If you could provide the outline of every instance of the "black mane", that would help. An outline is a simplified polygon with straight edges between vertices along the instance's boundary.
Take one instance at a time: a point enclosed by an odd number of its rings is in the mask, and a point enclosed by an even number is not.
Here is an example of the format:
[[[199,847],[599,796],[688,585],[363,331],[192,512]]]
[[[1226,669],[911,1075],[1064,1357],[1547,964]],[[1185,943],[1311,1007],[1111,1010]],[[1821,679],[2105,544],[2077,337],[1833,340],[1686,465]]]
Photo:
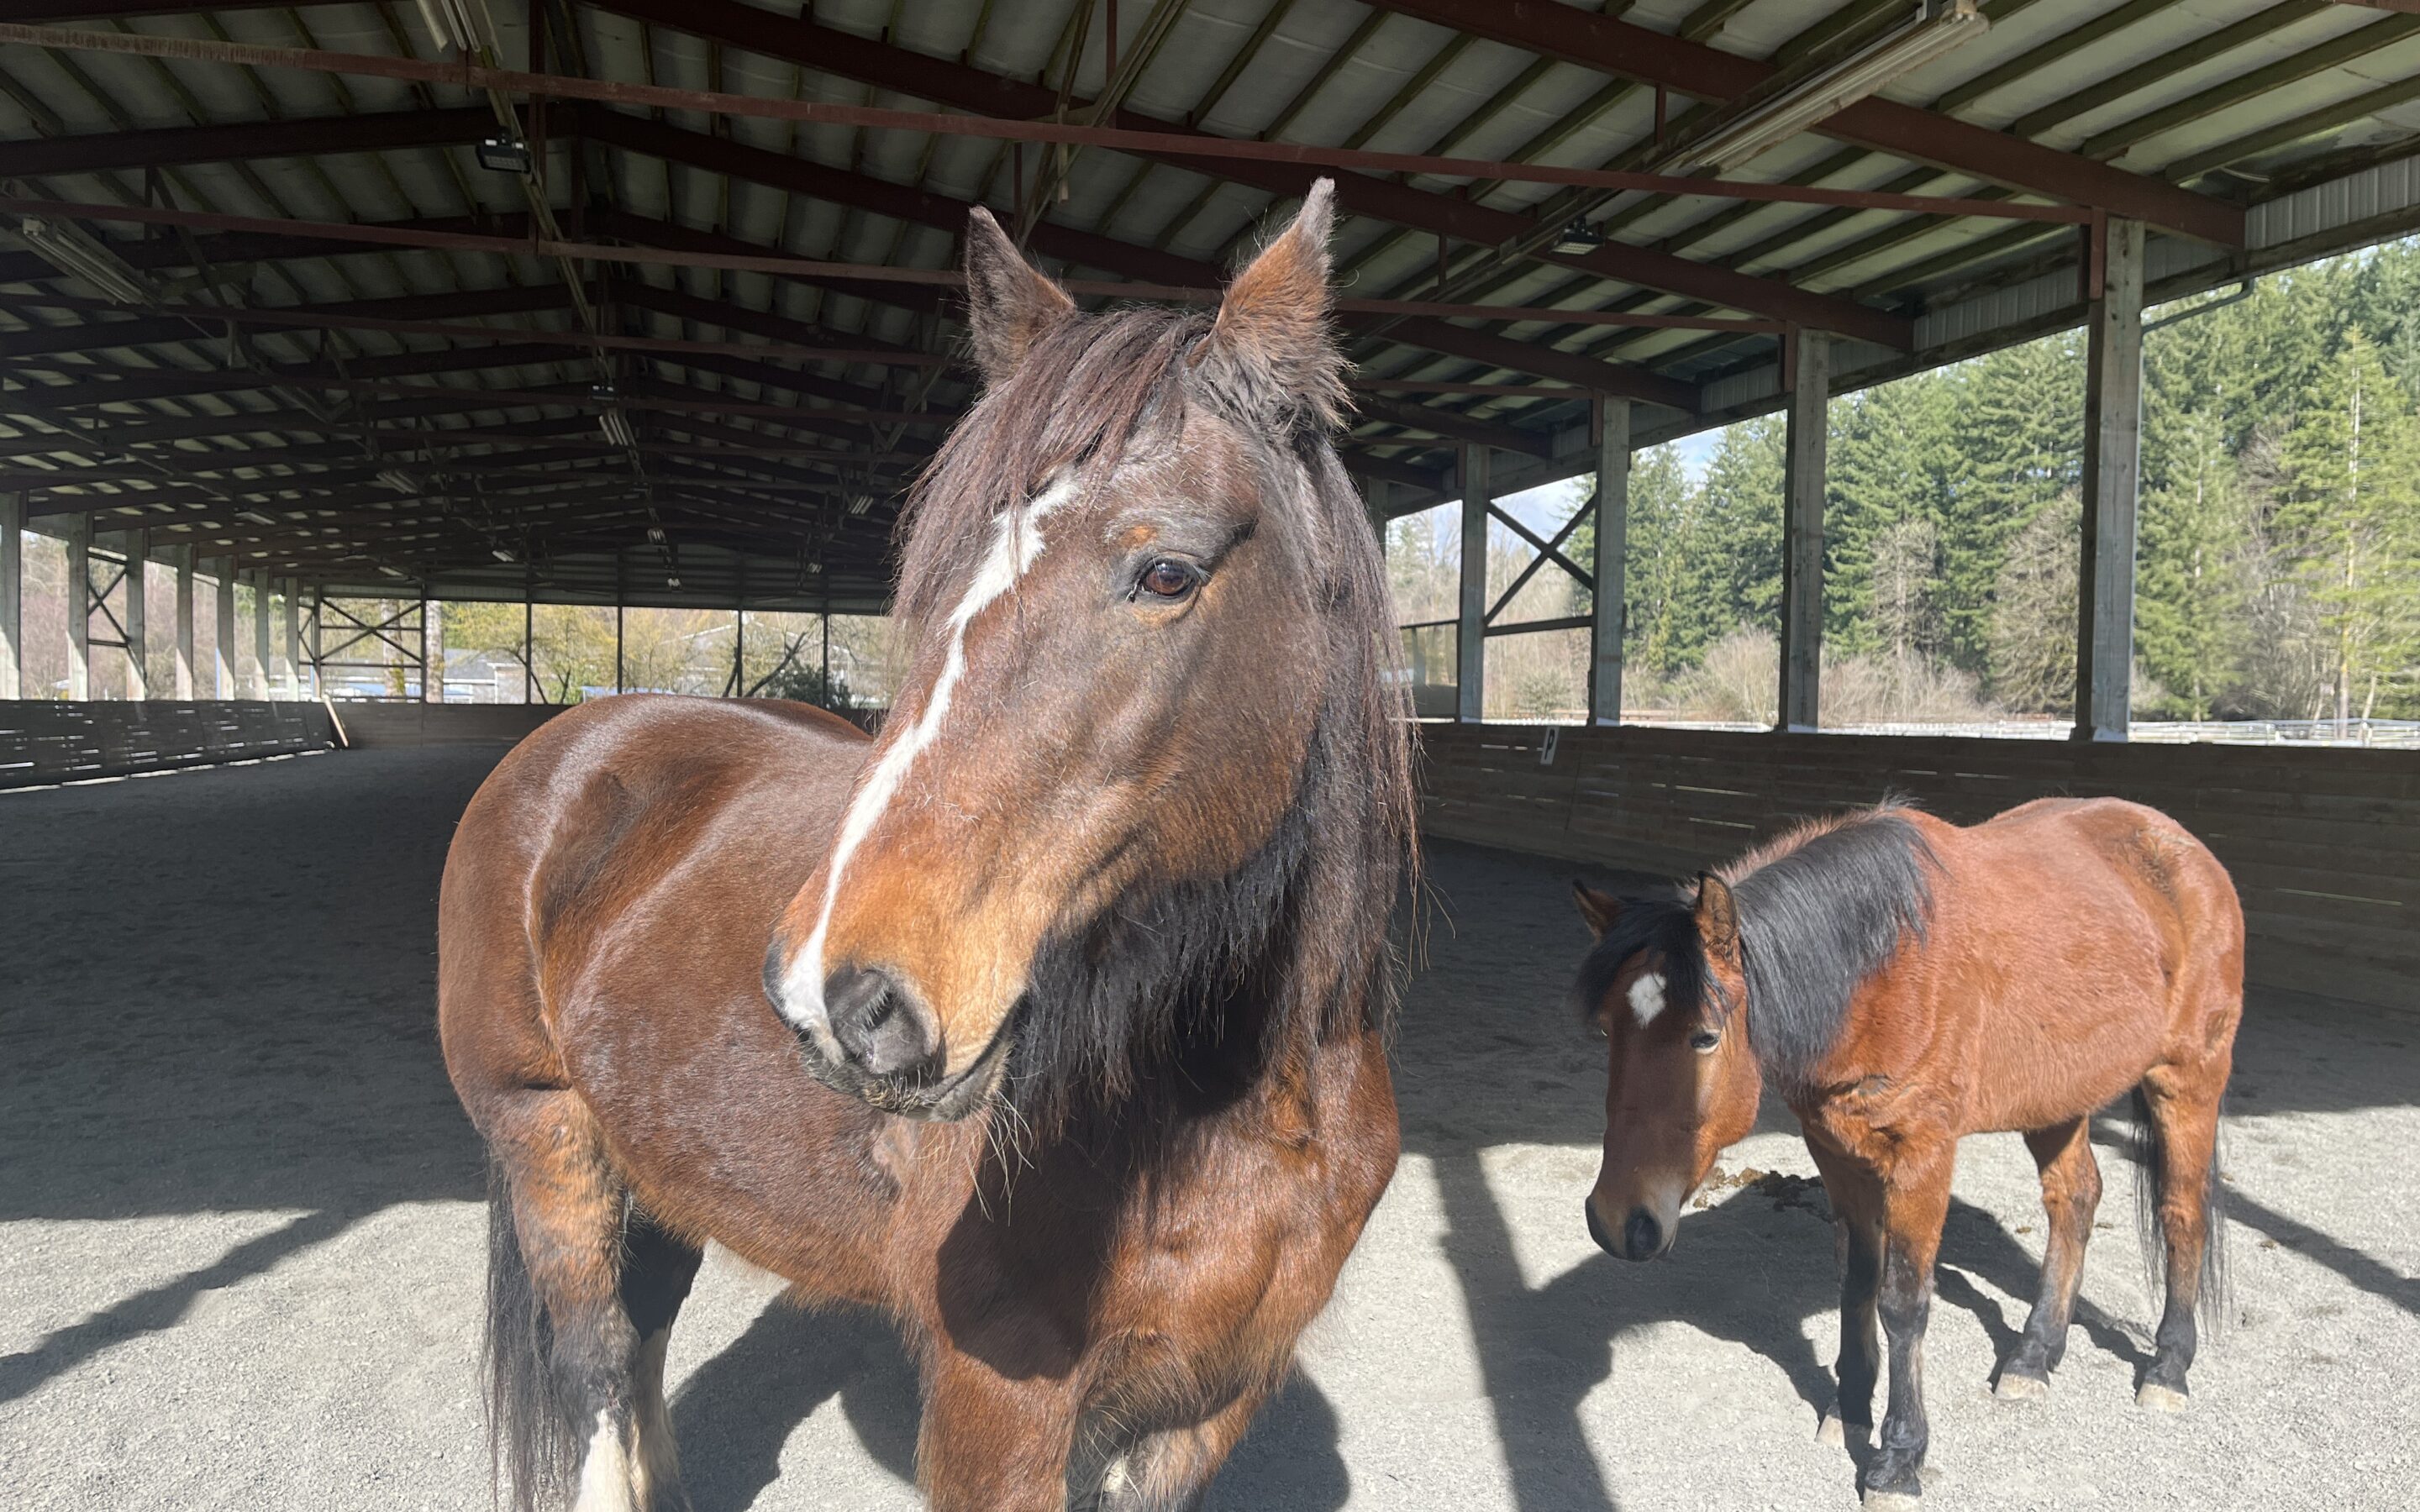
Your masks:
[[[1922,833],[1897,804],[1887,804],[1796,832],[1725,869],[1739,915],[1749,1040],[1763,1069],[1787,1084],[1803,1084],[1840,1038],[1854,994],[1900,951],[1903,938],[1925,939],[1932,907],[1931,875],[1940,862]],[[1611,926],[1582,963],[1574,994],[1583,1012],[1593,1012],[1627,961],[1642,950],[1657,952],[1668,1001],[1695,1008],[1716,982],[1708,969],[1692,903],[1677,895],[1625,899]],[[1723,1001],[1717,1016],[1728,1016],[1736,1006]]]
[[[1940,864],[1921,831],[1894,805],[1886,805],[1824,828],[1742,874],[1731,884],[1739,913],[1751,1041],[1763,1066],[1787,1083],[1802,1083],[1839,1039],[1854,994],[1898,953],[1904,936],[1924,940],[1931,914],[1931,874]]]

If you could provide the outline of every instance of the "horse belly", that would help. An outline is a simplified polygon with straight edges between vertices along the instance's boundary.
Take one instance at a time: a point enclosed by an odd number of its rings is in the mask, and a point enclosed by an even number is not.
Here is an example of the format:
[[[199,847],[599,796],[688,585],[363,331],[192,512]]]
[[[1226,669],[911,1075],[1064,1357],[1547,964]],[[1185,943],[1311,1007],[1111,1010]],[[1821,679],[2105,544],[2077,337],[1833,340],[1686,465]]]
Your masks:
[[[2003,1028],[1978,1066],[1972,1109],[1965,1132],[2022,1132],[2056,1125],[2102,1108],[2133,1088],[2159,1055],[2164,1025],[2164,1006],[2155,992],[2097,995],[2067,1003],[2059,1011],[1999,1015]]]

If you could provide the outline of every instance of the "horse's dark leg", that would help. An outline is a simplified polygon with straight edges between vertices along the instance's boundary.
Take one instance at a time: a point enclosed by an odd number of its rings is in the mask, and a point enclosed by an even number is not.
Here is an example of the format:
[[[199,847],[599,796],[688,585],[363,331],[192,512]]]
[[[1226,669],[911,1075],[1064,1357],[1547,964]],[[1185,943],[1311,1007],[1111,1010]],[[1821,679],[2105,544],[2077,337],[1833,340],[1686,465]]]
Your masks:
[[[1082,1402],[1073,1380],[1050,1375],[1014,1377],[1001,1373],[982,1359],[938,1342],[926,1367],[923,1420],[918,1442],[919,1475],[932,1512],[1065,1512],[1069,1464]]]
[[[503,1448],[513,1467],[517,1505],[533,1508],[567,1499],[574,1512],[670,1512],[686,1506],[661,1391],[662,1348],[698,1262],[698,1252],[671,1239],[631,1206],[585,1107],[567,1089],[520,1092],[485,1123],[504,1179],[492,1222],[502,1226],[491,1254],[490,1329]]]
[[[1809,1137],[1807,1143],[1823,1176],[1835,1217],[1836,1252],[1841,1274],[1840,1350],[1836,1369],[1838,1391],[1835,1404],[1819,1425],[1819,1440],[1843,1446],[1852,1432],[1862,1439],[1872,1431],[1872,1396],[1879,1382],[1882,1364],[1877,1325],[1877,1304],[1883,1271],[1883,1195],[1880,1180],[1862,1165]]]
[[[2218,1283],[2219,1215],[2213,1211],[2216,1186],[2214,1166],[2220,1103],[2228,1066],[2224,1056],[2213,1065],[2153,1068],[2141,1088],[2152,1131],[2149,1177],[2154,1183],[2158,1237],[2164,1244],[2166,1263],[2166,1300],[2155,1338],[2154,1356],[2138,1389],[2137,1403],[2151,1410],[2175,1411],[2188,1404],[2187,1374],[2197,1349],[2196,1309],[2218,1299],[2205,1291]]]
[[[2039,1295],[2019,1340],[2001,1370],[1995,1392],[2003,1399],[2030,1399],[2046,1395],[2048,1375],[2060,1363],[2102,1188],[2097,1164],[2090,1147],[2087,1119],[2080,1118],[2067,1123],[2027,1133],[2024,1137],[2040,1170],[2048,1233]]]
[[[1919,1474],[1930,1441],[1923,1395],[1923,1348],[1933,1285],[1933,1267],[1947,1213],[1955,1144],[1945,1140],[1929,1155],[1911,1151],[1885,1180],[1884,1263],[1878,1308],[1890,1361],[1888,1403],[1879,1438],[1879,1453],[1868,1469],[1865,1502],[1869,1508],[1914,1506],[1921,1493]]]

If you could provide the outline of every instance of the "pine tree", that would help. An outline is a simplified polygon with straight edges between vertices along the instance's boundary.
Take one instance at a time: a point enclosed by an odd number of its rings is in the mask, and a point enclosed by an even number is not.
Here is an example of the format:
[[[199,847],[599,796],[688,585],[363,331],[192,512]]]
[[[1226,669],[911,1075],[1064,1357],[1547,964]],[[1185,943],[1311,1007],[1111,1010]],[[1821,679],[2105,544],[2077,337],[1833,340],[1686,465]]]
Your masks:
[[[1954,437],[1961,449],[1963,474],[1943,529],[1945,619],[1948,654],[1961,668],[1978,671],[1988,664],[1995,587],[2014,538],[2042,511],[2079,486],[2081,471],[2083,369],[2081,335],[2067,333],[1993,353],[1956,372],[1961,391]]]

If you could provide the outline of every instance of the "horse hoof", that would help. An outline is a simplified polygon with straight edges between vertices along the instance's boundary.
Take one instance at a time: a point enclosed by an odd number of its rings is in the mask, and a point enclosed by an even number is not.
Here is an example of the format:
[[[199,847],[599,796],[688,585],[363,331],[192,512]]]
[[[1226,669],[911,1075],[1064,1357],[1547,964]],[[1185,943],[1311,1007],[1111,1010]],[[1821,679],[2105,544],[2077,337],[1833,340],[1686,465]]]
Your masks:
[[[2031,1401],[2045,1398],[2049,1393],[2049,1384],[2045,1379],[2013,1372],[2003,1372],[1994,1389],[1995,1397],[2004,1401]]]
[[[1924,1503],[1920,1494],[1915,1492],[1881,1490],[1869,1489],[1863,1493],[1862,1504],[1865,1512],[1921,1512]]]
[[[2136,1401],[2139,1408],[2151,1412],[2182,1412],[2190,1406],[2190,1398],[2186,1392],[2153,1382],[2146,1382],[2138,1390]]]
[[[1826,1413],[1820,1422],[1816,1437],[1819,1443],[1838,1448],[1845,1447],[1846,1440],[1845,1428],[1840,1419],[1834,1415]]]

